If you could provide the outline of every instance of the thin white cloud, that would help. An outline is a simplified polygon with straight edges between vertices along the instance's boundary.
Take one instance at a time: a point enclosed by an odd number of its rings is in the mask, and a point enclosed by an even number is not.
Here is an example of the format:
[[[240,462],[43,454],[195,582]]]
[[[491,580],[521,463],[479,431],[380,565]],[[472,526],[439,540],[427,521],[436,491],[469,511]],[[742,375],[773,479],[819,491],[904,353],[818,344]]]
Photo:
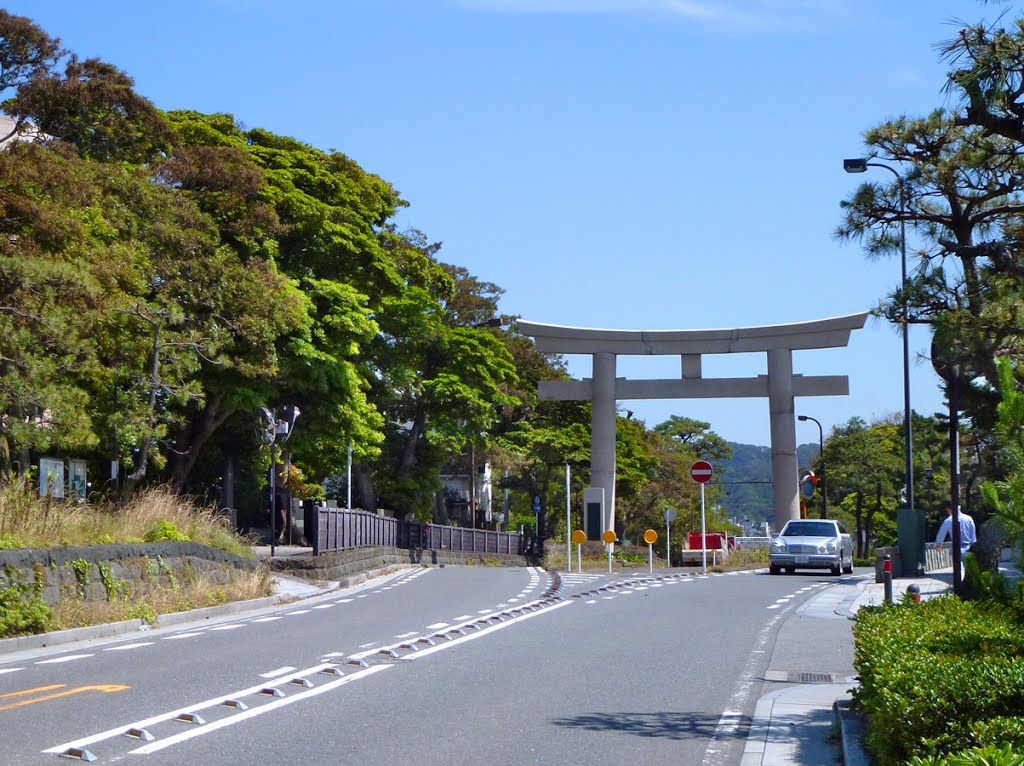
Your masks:
[[[833,15],[848,5],[844,0],[454,0],[458,5],[473,11],[536,14],[600,14],[673,16],[685,20],[701,23],[735,27],[802,27],[815,18]]]

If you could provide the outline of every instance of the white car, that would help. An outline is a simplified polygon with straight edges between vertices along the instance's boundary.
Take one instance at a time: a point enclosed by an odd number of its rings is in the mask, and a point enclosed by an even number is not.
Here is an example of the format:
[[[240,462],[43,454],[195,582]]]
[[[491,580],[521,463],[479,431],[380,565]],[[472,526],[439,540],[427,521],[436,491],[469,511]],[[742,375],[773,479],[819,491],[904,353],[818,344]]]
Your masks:
[[[835,576],[842,572],[849,574],[853,572],[853,540],[840,522],[833,520],[820,520],[802,519],[788,521],[779,534],[771,542],[769,554],[769,570],[771,575],[778,575],[784,568],[787,573],[792,573],[797,569],[830,569]]]

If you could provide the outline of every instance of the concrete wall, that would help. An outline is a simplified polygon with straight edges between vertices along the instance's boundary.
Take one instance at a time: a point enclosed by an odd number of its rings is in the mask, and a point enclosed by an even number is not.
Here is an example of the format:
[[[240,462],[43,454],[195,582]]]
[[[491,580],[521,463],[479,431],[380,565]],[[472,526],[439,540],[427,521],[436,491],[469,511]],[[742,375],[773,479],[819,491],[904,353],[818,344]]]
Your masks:
[[[153,543],[40,549],[24,549],[0,551],[0,588],[6,588],[17,582],[33,584],[39,576],[43,585],[42,598],[49,605],[54,605],[63,596],[74,596],[91,601],[104,601],[119,595],[141,593],[158,584],[165,586],[194,574],[203,573],[216,584],[228,584],[237,570],[255,571],[260,565],[255,559],[248,559],[192,542]]]

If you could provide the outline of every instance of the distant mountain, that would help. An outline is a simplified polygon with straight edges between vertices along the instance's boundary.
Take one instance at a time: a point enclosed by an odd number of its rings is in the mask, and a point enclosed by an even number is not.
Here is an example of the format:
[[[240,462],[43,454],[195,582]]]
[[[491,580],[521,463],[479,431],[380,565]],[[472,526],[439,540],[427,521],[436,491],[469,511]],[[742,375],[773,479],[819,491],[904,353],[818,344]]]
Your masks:
[[[730,518],[738,520],[749,519],[759,525],[766,521],[773,521],[771,474],[771,447],[728,442],[733,450],[732,459],[716,462],[715,470],[725,489],[725,498],[721,504]],[[802,469],[808,466],[818,453],[820,445],[807,443],[797,446],[798,466]]]

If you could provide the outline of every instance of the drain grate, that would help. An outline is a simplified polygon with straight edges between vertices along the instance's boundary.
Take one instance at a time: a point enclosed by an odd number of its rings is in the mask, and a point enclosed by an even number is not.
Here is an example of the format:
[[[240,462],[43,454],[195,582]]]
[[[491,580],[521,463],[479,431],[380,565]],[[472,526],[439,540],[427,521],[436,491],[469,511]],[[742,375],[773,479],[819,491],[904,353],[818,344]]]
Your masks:
[[[778,681],[790,683],[802,683],[806,684],[825,683],[836,683],[840,681],[834,673],[791,671],[768,671],[765,675],[765,679],[771,681]]]

